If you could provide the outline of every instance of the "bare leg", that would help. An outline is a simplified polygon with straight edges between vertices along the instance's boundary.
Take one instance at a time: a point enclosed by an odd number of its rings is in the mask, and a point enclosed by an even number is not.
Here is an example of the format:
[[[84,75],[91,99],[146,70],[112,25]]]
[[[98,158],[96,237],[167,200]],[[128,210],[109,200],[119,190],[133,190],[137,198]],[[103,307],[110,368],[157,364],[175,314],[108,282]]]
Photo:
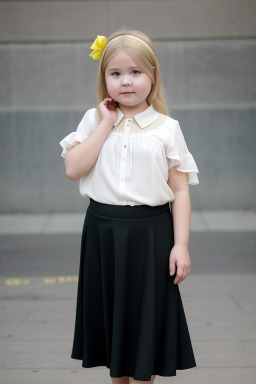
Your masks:
[[[151,381],[138,381],[133,379],[135,378],[130,377],[129,380],[129,384],[153,384],[155,379],[156,375],[152,375],[151,377]]]
[[[112,383],[115,384],[129,384],[129,377],[127,376],[123,376],[119,378],[117,378],[111,377]]]

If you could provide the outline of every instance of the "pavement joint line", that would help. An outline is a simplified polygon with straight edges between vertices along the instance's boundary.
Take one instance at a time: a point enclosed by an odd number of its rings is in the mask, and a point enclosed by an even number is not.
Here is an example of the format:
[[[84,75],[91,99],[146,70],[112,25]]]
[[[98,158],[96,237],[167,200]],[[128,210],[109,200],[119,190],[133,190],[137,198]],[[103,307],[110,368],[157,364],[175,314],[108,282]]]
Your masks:
[[[81,235],[85,212],[75,213],[65,213],[49,213],[43,214],[5,213],[0,214],[0,235],[38,235],[77,234]],[[256,209],[218,210],[204,210],[192,210],[192,219],[190,228],[191,232],[214,232],[218,231],[227,232],[256,232]]]

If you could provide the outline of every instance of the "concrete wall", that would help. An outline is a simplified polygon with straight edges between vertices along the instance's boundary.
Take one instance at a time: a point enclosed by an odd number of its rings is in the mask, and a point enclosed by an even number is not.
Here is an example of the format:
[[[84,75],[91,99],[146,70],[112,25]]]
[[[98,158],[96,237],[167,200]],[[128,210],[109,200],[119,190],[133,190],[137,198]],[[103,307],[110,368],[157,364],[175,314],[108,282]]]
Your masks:
[[[96,102],[96,81],[98,64],[89,57],[91,45],[97,35],[108,35],[121,27],[140,29],[150,35],[155,44],[161,66],[164,86],[171,116],[179,120],[189,148],[198,165],[200,185],[190,187],[193,209],[254,209],[256,205],[256,173],[254,167],[256,160],[255,150],[256,136],[256,93],[255,82],[256,52],[255,1],[201,1],[197,0],[169,1],[118,1],[16,1],[0,2],[0,117],[1,145],[0,158],[1,164],[0,211],[32,213],[49,212],[81,212],[89,202],[79,196],[78,181],[72,182],[66,176],[59,141],[68,133],[75,130],[85,110],[94,106]]]

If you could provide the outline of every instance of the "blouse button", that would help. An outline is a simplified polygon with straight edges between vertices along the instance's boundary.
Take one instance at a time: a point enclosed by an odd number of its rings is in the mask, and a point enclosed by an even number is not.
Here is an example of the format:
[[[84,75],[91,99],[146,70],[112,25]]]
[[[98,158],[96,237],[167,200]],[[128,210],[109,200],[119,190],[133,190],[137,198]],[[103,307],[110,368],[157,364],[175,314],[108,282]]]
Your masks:
[[[128,146],[124,145],[124,149],[125,148]]]

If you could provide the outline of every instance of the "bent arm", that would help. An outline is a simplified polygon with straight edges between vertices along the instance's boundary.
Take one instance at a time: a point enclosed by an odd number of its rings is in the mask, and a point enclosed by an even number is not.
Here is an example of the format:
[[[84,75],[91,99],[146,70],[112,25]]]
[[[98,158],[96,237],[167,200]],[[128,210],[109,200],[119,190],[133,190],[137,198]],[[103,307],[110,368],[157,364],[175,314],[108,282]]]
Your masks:
[[[186,245],[188,248],[189,242],[190,229],[191,221],[191,202],[189,190],[188,178],[188,174],[184,172],[177,171],[176,169],[179,165],[170,168],[169,173],[168,184],[173,192],[175,197],[171,204],[171,208],[173,217],[174,229],[174,240],[175,244],[179,244]]]
[[[65,157],[64,162],[66,170],[66,174],[71,180],[75,180],[79,179],[87,174],[91,169],[95,163],[97,159],[101,149],[113,125],[110,122],[102,120],[98,125],[94,131],[81,143],[77,141],[75,142],[75,146],[68,151]]]

